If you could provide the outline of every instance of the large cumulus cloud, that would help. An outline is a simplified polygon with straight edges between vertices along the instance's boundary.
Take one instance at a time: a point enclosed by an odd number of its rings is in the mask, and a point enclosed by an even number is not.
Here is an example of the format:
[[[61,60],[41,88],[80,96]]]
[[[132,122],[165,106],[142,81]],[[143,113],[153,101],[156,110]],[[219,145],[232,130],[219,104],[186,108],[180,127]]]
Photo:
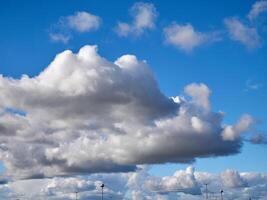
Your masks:
[[[138,164],[146,164],[172,162],[192,162],[198,157],[220,156],[238,153],[242,145],[242,133],[247,131],[254,122],[249,115],[244,115],[236,124],[226,126],[222,124],[224,115],[220,112],[213,112],[209,101],[210,89],[204,84],[198,84],[194,83],[186,86],[184,91],[185,97],[180,96],[169,98],[161,92],[153,75],[145,61],[139,61],[134,55],[123,55],[113,63],[98,55],[96,46],[83,46],[77,54],[68,50],[58,54],[48,67],[35,77],[30,77],[23,75],[20,79],[16,79],[0,76],[0,106],[1,110],[0,121],[0,156],[6,168],[6,176],[15,179],[47,177],[100,172],[123,172],[135,170]]]

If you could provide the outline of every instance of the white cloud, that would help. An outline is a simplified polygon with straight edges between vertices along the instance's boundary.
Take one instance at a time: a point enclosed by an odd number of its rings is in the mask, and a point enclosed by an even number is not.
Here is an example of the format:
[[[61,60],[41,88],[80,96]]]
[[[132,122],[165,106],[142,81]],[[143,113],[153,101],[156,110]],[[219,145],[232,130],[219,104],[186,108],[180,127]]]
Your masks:
[[[155,26],[155,21],[157,16],[157,12],[156,9],[153,4],[138,2],[140,3],[135,3],[132,7],[130,11],[130,13],[133,18],[133,19],[132,23],[130,23],[118,22],[116,29],[115,29],[119,36],[125,36],[123,37],[130,35],[130,34],[135,35],[140,35],[146,30],[153,29]]]
[[[254,20],[262,13],[267,11],[267,1],[263,0],[258,0],[260,1],[256,1],[253,5],[248,15],[249,20]]]
[[[232,141],[237,139],[240,138],[241,134],[246,132],[250,130],[251,125],[255,123],[255,119],[253,119],[253,117],[247,114],[244,114],[234,126],[226,126],[223,131],[222,134],[223,139],[226,140]]]
[[[145,180],[145,186],[150,190],[159,193],[177,192],[181,192],[196,195],[202,194],[199,186],[195,178],[194,173],[194,169],[191,167],[189,167],[185,170],[179,170],[175,172],[173,176],[167,176],[162,178],[158,178],[152,177]]]
[[[187,85],[185,88],[185,93],[191,96],[194,102],[201,107],[208,110],[210,107],[209,97],[211,93],[210,89],[204,84],[198,84],[192,83],[194,84]]]
[[[206,193],[205,184],[208,184],[208,198],[220,198],[220,189],[224,189],[224,199],[248,200],[250,196],[253,199],[266,200],[267,190],[267,173],[243,172],[239,172],[234,170],[228,169],[220,173],[213,173],[196,171],[190,166],[184,170],[178,170],[173,174],[169,176],[159,177],[149,174],[149,168],[143,166],[137,172],[109,174],[98,174],[87,176],[50,178],[42,179],[22,180],[11,182],[0,186],[0,194],[3,199],[25,198],[28,199],[41,199],[68,200],[75,199],[75,193],[78,192],[79,199],[83,200],[88,199],[97,200],[101,199],[101,183],[105,183],[104,192],[104,199],[110,199],[127,200],[131,199],[140,200],[149,200],[153,199],[160,200],[169,200],[182,199],[186,200],[201,199]]]
[[[70,28],[75,30],[79,32],[86,32],[98,29],[100,25],[101,19],[97,16],[94,15],[87,12],[77,12],[73,15],[71,15],[65,18],[65,19],[67,23]]]
[[[48,67],[35,77],[30,77],[23,75],[20,79],[16,79],[0,76],[0,107],[20,110],[25,114],[21,115],[3,110],[0,116],[0,157],[6,167],[5,176],[13,179],[34,178],[103,172],[122,172],[135,170],[139,164],[147,164],[173,162],[193,162],[195,158],[226,155],[238,153],[242,145],[242,134],[250,129],[252,119],[246,115],[237,124],[222,126],[223,114],[220,112],[213,112],[210,108],[209,96],[212,91],[204,84],[191,84],[185,87],[188,98],[168,98],[161,92],[153,74],[148,67],[147,62],[138,60],[134,55],[123,55],[113,63],[98,55],[96,46],[83,46],[77,54],[68,50],[58,54]],[[234,133],[227,133],[230,128]]]
[[[49,35],[51,40],[57,42],[61,42],[65,44],[69,42],[70,38],[70,36],[68,35],[66,35],[58,33],[59,34],[54,33],[50,33]]]
[[[97,30],[100,26],[101,22],[101,18],[97,16],[87,12],[82,11],[78,11],[72,15],[63,17],[61,17],[57,23],[53,25],[50,31],[49,36],[52,41],[64,43],[65,44],[69,42],[69,41],[72,37],[72,31],[76,31],[80,33],[84,33],[93,31]]]
[[[255,48],[260,46],[261,44],[261,39],[258,33],[256,28],[247,26],[237,19],[235,18],[226,18],[224,21],[225,24],[227,28],[231,39],[239,42],[246,46],[248,48]]]
[[[256,90],[258,90],[262,88],[263,86],[263,84],[259,83],[255,83],[257,82],[250,80],[252,79],[248,79],[246,82],[246,87],[245,91]]]
[[[125,192],[125,186],[120,183],[127,184],[127,179],[123,178],[123,175],[119,174],[113,177],[115,175],[110,175],[94,177],[67,177],[63,178],[41,179],[21,180],[19,181],[11,182],[6,185],[5,184],[6,192],[0,190],[1,194],[5,193],[5,199],[23,198],[30,199],[40,199],[67,200],[71,200],[76,198],[76,191],[79,199],[83,200],[88,199],[99,199],[101,195],[101,191],[100,186],[102,182],[96,178],[105,180],[106,185],[104,189],[105,197],[110,197],[122,200]]]
[[[247,186],[247,183],[246,182],[237,171],[231,170],[227,170],[223,172],[222,171],[221,175],[220,175],[224,186],[227,187],[232,188],[243,187]]]
[[[208,183],[208,195],[211,196],[219,197],[220,193],[219,191],[223,188],[224,194],[224,199],[232,199],[243,200],[251,198],[256,199],[266,200],[266,184],[267,178],[266,174],[262,173],[245,172],[241,173],[237,171],[228,169],[218,174],[214,174],[205,172],[195,172],[195,176],[199,184]],[[202,191],[205,192],[204,188],[202,188]]]
[[[203,45],[203,44],[212,42],[216,41],[220,39],[216,33],[215,32],[211,33],[204,33],[196,31],[192,25],[190,24],[180,25],[175,23],[165,28],[164,29],[164,33],[165,39],[167,43],[173,45],[179,49],[183,51],[189,52],[196,48],[197,47]]]
[[[118,35],[123,36],[127,36],[132,30],[130,25],[126,23],[122,22],[118,22],[116,29],[116,33],[117,31]]]

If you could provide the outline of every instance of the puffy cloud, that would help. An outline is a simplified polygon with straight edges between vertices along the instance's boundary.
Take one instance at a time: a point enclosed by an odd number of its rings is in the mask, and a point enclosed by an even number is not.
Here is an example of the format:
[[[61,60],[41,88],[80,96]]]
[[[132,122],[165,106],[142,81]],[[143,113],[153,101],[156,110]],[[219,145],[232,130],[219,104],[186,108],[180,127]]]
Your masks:
[[[161,92],[153,75],[145,61],[139,61],[134,55],[123,55],[113,63],[98,55],[96,46],[85,46],[76,54],[68,50],[57,55],[50,65],[34,78],[23,75],[20,79],[16,79],[0,76],[0,106],[3,110],[0,116],[0,156],[6,168],[5,175],[11,179],[38,178],[102,172],[123,172],[136,170],[138,164],[147,164],[171,162],[193,162],[195,158],[226,155],[238,153],[242,145],[242,133],[247,131],[253,123],[251,117],[245,116],[235,125],[222,126],[223,114],[210,111],[209,96],[211,92],[206,85],[193,83],[185,87],[185,91],[189,97],[168,98]],[[6,108],[15,110],[8,113]]]
[[[82,11],[78,11],[72,15],[64,17],[61,17],[57,23],[57,24],[53,25],[51,30],[49,34],[51,40],[57,42],[68,43],[71,38],[71,31],[73,30],[82,33],[93,31],[97,30],[99,27],[101,23],[101,18],[97,16],[87,12]]]
[[[256,28],[243,24],[241,21],[236,18],[226,18],[224,21],[225,24],[227,28],[231,39],[239,42],[246,46],[248,48],[254,48],[259,47],[261,43],[261,39]]]
[[[149,3],[145,3],[139,2],[134,4],[130,10],[130,13],[133,18],[133,19],[132,23],[119,22],[117,25],[116,30],[119,36],[123,36],[124,37],[130,35],[130,34],[135,35],[141,35],[145,30],[149,29],[153,29],[155,26],[155,21],[157,16],[157,12],[156,9],[153,4]]]
[[[250,20],[254,20],[262,13],[267,11],[267,1],[263,0],[258,0],[260,1],[256,1],[253,5],[248,15],[248,17]]]
[[[191,96],[193,101],[199,106],[204,108],[208,110],[210,107],[209,97],[211,93],[210,89],[204,84],[198,84],[192,83],[194,84],[187,85],[185,88],[185,93]]]
[[[19,181],[11,182],[1,187],[6,190],[0,192],[5,195],[5,199],[21,198],[34,199],[50,199],[61,200],[65,199],[70,200],[75,199],[77,193],[78,198],[82,200],[89,199],[101,199],[101,189],[100,185],[103,182],[95,178],[100,178],[102,177],[95,177],[70,177],[64,178],[42,179],[21,180]],[[111,175],[101,178],[104,180],[108,183],[107,184],[104,189],[105,197],[111,197],[117,199],[122,199],[125,194],[125,188],[121,185],[120,181],[126,184],[128,179],[124,179],[122,175],[116,175],[115,181],[117,182],[111,181],[112,175]],[[117,187],[115,187],[110,184],[115,184]]]
[[[197,47],[206,43],[214,42],[215,41],[220,40],[217,33],[213,32],[214,33],[204,33],[196,31],[192,25],[190,24],[180,25],[175,23],[171,25],[164,28],[164,34],[166,43],[170,44],[174,46],[183,51],[189,52],[196,48]]]
[[[227,170],[221,173],[221,178],[224,186],[227,187],[231,188],[240,187],[245,187],[247,184],[237,171],[231,170]]]
[[[243,200],[251,198],[256,199],[266,200],[266,175],[265,173],[243,172],[241,173],[237,171],[228,169],[218,174],[214,174],[205,172],[195,172],[195,176],[199,184],[208,183],[208,195],[211,197],[219,197],[221,188],[224,192],[225,199],[234,199]],[[202,186],[202,190],[204,193],[204,189]]]
[[[180,192],[197,195],[201,194],[200,187],[199,187],[194,175],[194,169],[191,167],[189,167],[185,170],[179,170],[175,172],[173,176],[168,176],[161,178],[155,178],[153,177],[145,181],[145,185],[149,190],[160,193],[176,192]]]

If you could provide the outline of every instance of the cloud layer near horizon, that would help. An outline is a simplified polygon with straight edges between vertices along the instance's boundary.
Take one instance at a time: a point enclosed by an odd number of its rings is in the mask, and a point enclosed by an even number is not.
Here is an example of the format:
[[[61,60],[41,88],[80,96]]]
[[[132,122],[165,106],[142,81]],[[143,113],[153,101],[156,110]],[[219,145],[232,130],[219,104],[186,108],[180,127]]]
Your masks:
[[[220,198],[220,192],[222,188],[224,192],[223,195],[225,199],[247,200],[249,198],[261,200],[266,200],[267,176],[265,173],[246,172],[240,172],[229,169],[219,173],[214,173],[195,171],[191,165],[184,170],[178,170],[169,176],[159,177],[151,175],[148,167],[142,166],[138,171],[126,173],[96,174],[88,176],[81,176],[62,178],[63,177],[28,180],[20,180],[8,183],[0,186],[0,197],[4,199],[24,198],[31,199],[39,199],[68,200],[75,199],[76,192],[78,192],[78,198],[82,200],[90,199],[97,200],[101,200],[101,190],[100,185],[105,182],[104,195],[104,199],[133,200],[175,200],[179,199],[186,200],[203,199],[206,194],[205,184],[207,184],[207,192],[209,199],[215,199]]]
[[[173,162],[177,163],[189,163],[200,157],[224,156],[238,153],[242,145],[242,134],[249,130],[254,121],[250,115],[244,115],[235,125],[222,125],[223,116],[222,112],[212,112],[209,100],[211,90],[204,84],[191,84],[185,87],[186,97],[167,97],[161,92],[153,75],[145,61],[139,61],[134,55],[125,55],[120,57],[113,63],[98,55],[96,46],[83,46],[77,54],[67,50],[58,54],[48,67],[37,76],[31,78],[24,74],[19,80],[0,76],[0,107],[2,111],[0,117],[0,157],[6,168],[5,175],[15,179],[62,176],[70,176],[76,174],[83,174],[101,172],[122,172],[135,170],[137,164],[147,164]]]

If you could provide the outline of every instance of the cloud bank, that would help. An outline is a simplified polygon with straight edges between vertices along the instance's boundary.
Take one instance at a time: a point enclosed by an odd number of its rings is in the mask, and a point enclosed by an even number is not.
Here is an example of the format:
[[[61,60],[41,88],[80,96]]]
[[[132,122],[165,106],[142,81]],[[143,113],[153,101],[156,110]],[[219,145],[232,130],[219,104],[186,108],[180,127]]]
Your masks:
[[[241,172],[229,169],[219,173],[212,173],[196,171],[191,165],[184,170],[178,170],[169,176],[159,177],[151,175],[148,167],[142,166],[138,171],[126,173],[96,174],[88,176],[82,176],[62,178],[63,177],[28,180],[21,180],[2,185],[0,185],[0,194],[3,199],[25,198],[30,199],[39,199],[68,200],[75,199],[77,193],[79,199],[83,200],[88,199],[97,200],[101,200],[101,184],[105,182],[104,195],[104,199],[133,200],[149,200],[153,199],[160,200],[172,200],[179,199],[188,200],[205,198],[207,194],[209,199],[220,199],[220,192],[223,188],[223,192],[224,199],[228,199],[245,200],[250,199],[266,200],[267,192],[267,176],[265,173]],[[207,185],[207,193],[206,191],[206,183]]]

